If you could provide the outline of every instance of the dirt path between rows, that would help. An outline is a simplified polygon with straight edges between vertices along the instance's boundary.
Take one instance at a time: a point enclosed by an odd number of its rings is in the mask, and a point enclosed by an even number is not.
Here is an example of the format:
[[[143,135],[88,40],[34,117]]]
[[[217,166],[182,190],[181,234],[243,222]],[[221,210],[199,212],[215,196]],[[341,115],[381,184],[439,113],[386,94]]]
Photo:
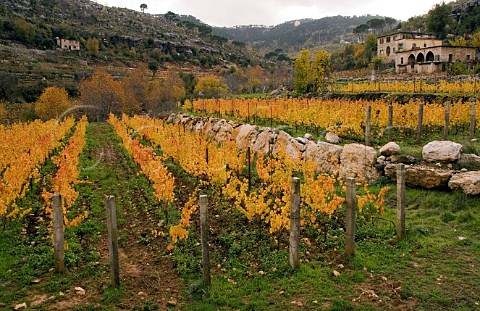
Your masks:
[[[158,221],[151,211],[156,207],[145,207],[144,189],[138,189],[136,182],[139,170],[118,146],[118,142],[111,139],[113,129],[107,124],[90,124],[90,131],[87,131],[87,138],[94,142],[84,150],[90,158],[95,159],[96,164],[91,174],[86,173],[88,182],[93,188],[93,192],[99,193],[102,197],[113,194],[116,199],[119,237],[120,241],[119,252],[121,292],[118,299],[109,298],[108,291],[114,292],[109,275],[109,261],[108,234],[106,229],[105,212],[101,214],[100,219],[105,226],[95,247],[99,254],[98,268],[103,269],[101,278],[94,280],[88,278],[78,283],[86,292],[71,289],[62,299],[49,306],[48,310],[67,310],[87,305],[101,309],[108,305],[109,310],[112,306],[117,310],[165,310],[179,307],[183,299],[182,284],[174,269],[173,261],[165,250],[166,246],[166,238],[149,238],[150,230]],[[147,243],[142,237],[149,237]]]

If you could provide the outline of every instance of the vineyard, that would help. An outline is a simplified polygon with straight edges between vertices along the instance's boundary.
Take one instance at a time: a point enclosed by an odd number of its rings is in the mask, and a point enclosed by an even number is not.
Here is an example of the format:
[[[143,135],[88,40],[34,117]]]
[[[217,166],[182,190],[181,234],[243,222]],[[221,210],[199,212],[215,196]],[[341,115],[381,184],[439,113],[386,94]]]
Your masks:
[[[480,219],[478,198],[458,193],[439,194],[434,191],[407,189],[407,238],[396,238],[396,185],[383,179],[371,183],[346,181],[337,174],[319,174],[314,163],[308,159],[293,158],[282,148],[267,152],[254,152],[249,149],[239,149],[235,141],[216,142],[205,134],[165,120],[144,116],[110,115],[107,122],[73,118],[0,127],[0,214],[3,228],[0,240],[0,307],[6,309],[85,310],[90,309],[177,310],[288,309],[386,309],[477,308],[480,294],[476,285],[479,275],[478,227]],[[381,133],[388,125],[388,103],[297,100],[222,100],[187,101],[184,108],[246,120],[260,120],[329,130],[343,137],[362,137],[364,133],[365,106],[372,106],[372,126]],[[404,105],[391,104],[395,127],[404,133],[417,125],[417,102]],[[473,104],[458,102],[450,106],[450,124],[460,130],[468,128]],[[118,283],[112,282],[112,215],[108,211],[112,204],[117,212],[119,272]],[[445,106],[438,104],[425,105],[424,124],[433,131],[443,127]],[[292,266],[292,229],[298,220],[298,263]],[[205,282],[205,246],[210,253],[209,283]],[[64,253],[61,270],[57,264],[58,246]],[[453,300],[453,288],[461,288],[464,295]],[[63,240],[58,242],[58,209]],[[356,246],[355,254],[351,251],[352,243]]]
[[[337,99],[333,100],[307,99],[199,99],[192,102],[186,101],[183,106],[185,110],[229,118],[246,122],[250,121],[270,125],[277,124],[286,125],[295,129],[303,127],[314,134],[323,131],[333,132],[342,137],[362,141],[365,133],[366,116],[367,106],[371,111],[371,124],[373,136],[386,139],[388,129],[394,129],[400,139],[410,138],[418,127],[420,112],[423,126],[426,132],[441,132],[445,124],[445,115],[448,110],[448,126],[457,133],[468,133],[471,128],[472,120],[480,119],[480,111],[476,107],[476,101],[468,102],[463,101],[440,103],[424,103],[411,100],[407,104],[391,103],[383,100],[371,101],[358,101]],[[476,130],[480,129],[480,123],[473,122]]]

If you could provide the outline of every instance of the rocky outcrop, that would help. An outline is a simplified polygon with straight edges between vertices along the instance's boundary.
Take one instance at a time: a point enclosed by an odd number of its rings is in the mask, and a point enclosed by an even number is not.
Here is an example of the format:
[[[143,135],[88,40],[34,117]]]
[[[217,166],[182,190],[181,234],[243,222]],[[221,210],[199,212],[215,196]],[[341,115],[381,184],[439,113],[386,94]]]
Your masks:
[[[459,190],[469,195],[476,195],[480,194],[480,171],[470,171],[472,172],[467,172],[456,174],[452,177],[448,183],[449,188],[453,190]]]
[[[400,146],[394,142],[390,142],[385,145],[379,150],[381,155],[386,156],[398,155],[400,152]]]
[[[330,143],[337,144],[340,142],[340,138],[335,133],[329,132],[328,132],[325,137],[326,141]]]
[[[432,166],[418,165],[412,165],[410,166],[406,166],[406,184],[410,186],[416,187],[420,187],[429,189],[440,188],[446,188],[450,179],[455,171],[445,168]],[[387,164],[384,170],[386,176],[393,180],[396,180],[397,166],[396,164]]]
[[[338,173],[340,161],[340,156],[344,147],[324,142],[313,143],[315,142],[309,142],[306,146],[304,154],[304,159],[309,159],[316,163],[318,167],[317,172],[321,173],[336,174]]]
[[[462,145],[454,142],[448,141],[432,141],[423,147],[422,154],[424,161],[429,162],[453,162],[457,161],[460,157],[462,148]]]
[[[432,189],[449,187],[471,195],[480,195],[480,172],[469,172],[464,168],[460,171],[453,171],[453,162],[458,167],[480,167],[480,157],[472,154],[461,154],[462,145],[447,141],[436,141],[428,144],[422,149],[425,162],[421,162],[413,156],[400,154],[400,148],[397,143],[390,142],[380,149],[380,157],[374,148],[359,144],[348,144],[342,147],[337,145],[325,142],[314,142],[312,136],[308,134],[303,137],[293,137],[286,132],[266,127],[238,123],[210,117],[204,118],[178,114],[173,114],[168,117],[167,122],[181,124],[187,129],[198,131],[219,142],[234,141],[240,150],[250,147],[252,152],[266,154],[270,152],[277,153],[284,150],[287,155],[295,159],[312,160],[317,166],[317,173],[337,174],[342,178],[353,177],[360,181],[372,181],[377,179],[383,174],[392,180],[396,180],[397,163],[405,163],[406,171],[406,184],[410,186]]]
[[[340,168],[339,173],[341,177],[351,177],[356,178],[360,181],[370,181],[378,179],[380,176],[380,171],[376,168],[377,160],[377,152],[371,147],[359,144],[346,144],[344,147],[340,157]]]
[[[457,163],[457,166],[461,167],[459,168],[470,167],[476,167],[480,168],[480,156],[478,156],[474,154],[462,154],[460,157],[460,158]]]

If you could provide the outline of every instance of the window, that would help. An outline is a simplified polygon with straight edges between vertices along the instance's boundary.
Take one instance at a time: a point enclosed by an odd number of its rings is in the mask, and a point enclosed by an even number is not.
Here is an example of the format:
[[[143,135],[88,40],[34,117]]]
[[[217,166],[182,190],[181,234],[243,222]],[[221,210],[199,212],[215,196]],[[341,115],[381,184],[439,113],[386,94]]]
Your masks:
[[[466,61],[470,61],[470,58],[471,56],[467,54],[466,57]]]
[[[425,44],[424,42],[424,48],[428,47],[427,46],[426,42]]]
[[[417,45],[416,47],[416,43],[413,43],[412,45],[412,49],[416,49]]]
[[[453,54],[449,54],[448,62],[452,62],[453,60]]]
[[[386,40],[387,43],[389,43],[391,39],[390,37],[387,37]]]
[[[404,62],[403,56],[400,61],[401,64],[405,63]]]

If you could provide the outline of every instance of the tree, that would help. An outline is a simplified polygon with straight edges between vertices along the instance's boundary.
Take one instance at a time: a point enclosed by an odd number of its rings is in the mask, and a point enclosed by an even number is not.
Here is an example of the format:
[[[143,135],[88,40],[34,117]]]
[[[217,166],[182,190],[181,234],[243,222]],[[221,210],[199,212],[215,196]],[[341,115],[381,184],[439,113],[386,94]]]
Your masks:
[[[312,60],[310,57],[310,52],[304,49],[301,53],[300,57],[295,60],[294,65],[296,72],[294,87],[295,91],[300,94],[312,92],[318,92],[324,88],[331,69],[331,58],[330,53],[321,49],[317,52]]]
[[[196,86],[194,92],[199,95],[209,98],[210,97],[216,97],[222,94],[229,92],[229,90],[223,79],[217,76],[211,74],[199,78]]]
[[[477,48],[477,49],[480,48],[480,31],[477,32],[471,36],[470,41],[470,46]]]
[[[197,79],[193,73],[187,73],[181,72],[180,71],[179,76],[182,80],[183,81],[186,94],[187,95],[192,95],[194,94],[194,90],[197,83]]]
[[[98,39],[94,38],[88,38],[86,42],[86,50],[90,52],[95,55],[98,55],[100,46]]]
[[[247,80],[247,92],[251,93],[256,92],[257,92],[259,88],[266,80],[265,73],[262,67],[258,65],[254,66],[252,66],[248,67],[245,73]]]
[[[151,70],[152,74],[152,76],[156,76],[155,75],[159,68],[159,65],[157,61],[155,60],[150,60],[148,64],[148,69]]]
[[[152,81],[149,85],[146,98],[147,106],[148,111],[152,112],[155,114],[161,113],[173,110],[176,106],[176,103],[186,94],[183,80],[180,77],[178,73],[172,72],[168,72],[165,79],[156,79]]]
[[[294,89],[297,93],[302,94],[307,93],[309,90],[308,72],[310,68],[310,53],[307,49],[303,49],[300,56],[294,61],[295,75],[294,85]]]
[[[121,83],[124,91],[126,95],[134,106],[141,107],[142,111],[146,111],[146,102],[149,84],[149,80],[147,76],[147,70],[145,66],[140,66],[129,72],[128,76],[122,79]]]
[[[94,111],[91,107],[88,111],[96,115],[105,119],[107,118],[109,113],[113,113],[119,115],[123,112],[129,114],[133,114],[140,111],[140,107],[130,98],[126,95],[121,83],[113,79],[113,77],[104,71],[96,71],[91,79],[81,81],[80,86],[81,100],[84,105],[95,107]]]
[[[35,104],[35,111],[38,116],[43,120],[47,120],[60,117],[67,110],[73,106],[69,98],[68,93],[65,89],[58,87],[47,87],[39,97]]]
[[[140,8],[144,14],[144,10],[149,8],[148,7],[146,4],[142,3],[140,6]]]
[[[27,43],[31,43],[35,35],[35,29],[33,25],[27,22],[23,19],[20,18],[14,21],[14,28],[15,38],[20,41]]]
[[[448,40],[451,45],[455,47],[466,47],[468,44],[467,40],[463,37],[459,37],[458,39],[452,40]]]
[[[16,76],[14,74],[6,72],[0,72],[0,99],[9,100],[13,99],[16,91],[17,90],[18,80]]]
[[[451,16],[451,6],[443,2],[440,4],[436,4],[433,9],[428,12],[426,19],[426,27],[427,31],[431,32],[437,37],[442,40],[446,38],[448,33],[448,29],[453,25],[453,20]]]

